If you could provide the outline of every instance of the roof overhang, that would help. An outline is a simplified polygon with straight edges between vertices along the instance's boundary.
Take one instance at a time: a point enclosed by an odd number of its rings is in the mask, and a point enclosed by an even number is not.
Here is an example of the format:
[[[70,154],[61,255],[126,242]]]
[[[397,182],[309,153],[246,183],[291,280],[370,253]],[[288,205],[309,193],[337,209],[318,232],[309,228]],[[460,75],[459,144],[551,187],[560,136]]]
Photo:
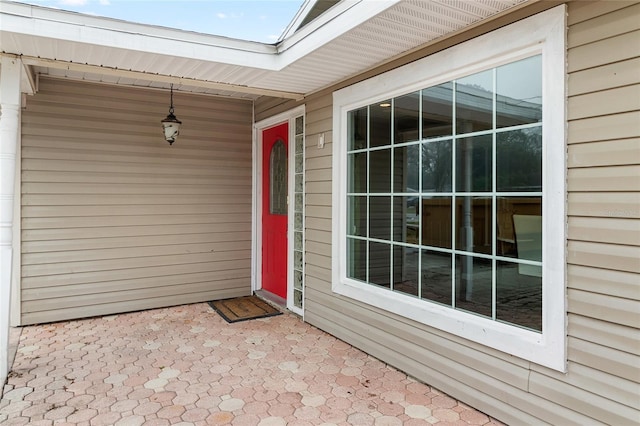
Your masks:
[[[378,1],[343,0],[275,45],[240,40],[150,25],[146,25],[0,0],[0,48],[2,53],[20,56],[28,67],[24,76],[42,75],[138,86],[165,88],[173,83],[176,90],[253,99],[262,95],[298,99],[381,64],[391,58],[537,0],[382,0]]]

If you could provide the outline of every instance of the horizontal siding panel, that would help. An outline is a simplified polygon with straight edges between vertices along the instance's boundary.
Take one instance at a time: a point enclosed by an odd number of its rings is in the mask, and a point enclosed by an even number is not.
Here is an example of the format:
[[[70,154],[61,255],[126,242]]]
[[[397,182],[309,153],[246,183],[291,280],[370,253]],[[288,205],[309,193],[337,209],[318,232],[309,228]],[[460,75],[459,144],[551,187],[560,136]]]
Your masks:
[[[138,245],[106,248],[91,248],[75,250],[74,246],[64,251],[44,250],[35,253],[24,251],[22,256],[24,266],[52,264],[68,262],[78,262],[128,258],[138,257],[142,251],[146,257],[157,256],[182,255],[186,254],[190,255],[243,250],[250,248],[250,232],[245,235],[240,235],[245,239],[235,240],[231,237],[227,237],[227,241],[220,239],[210,243],[174,244],[169,241],[163,244]],[[30,249],[38,244],[31,243]],[[42,250],[36,247],[35,250]]]
[[[629,7],[619,9],[583,22],[572,25],[571,30],[568,36],[568,46],[573,47],[583,45],[601,40],[603,40],[640,29],[640,4],[633,4],[629,2]]]
[[[135,146],[127,140],[114,140],[103,134],[94,134],[92,140],[69,135],[59,138],[52,137],[46,132],[40,135],[28,134],[23,130],[23,134],[29,137],[22,139],[22,147],[28,149],[39,147],[44,148],[56,147],[56,149],[72,151],[77,150],[87,151],[91,150],[103,153],[123,153],[143,155],[149,158],[176,158],[174,147],[161,145],[162,149],[158,149],[158,135],[148,134],[137,136]],[[216,133],[216,151],[212,152],[209,138],[205,138],[202,144],[198,139],[192,136],[189,141],[180,146],[180,158],[213,158],[217,157],[230,158],[250,158],[251,150],[237,134],[230,137],[222,137]]]
[[[320,157],[327,157],[331,158],[332,149],[331,133],[325,133],[325,146],[321,149],[317,148],[317,138],[312,140],[313,135],[307,135],[307,149],[305,153],[305,156],[308,160]],[[313,143],[310,142],[313,140]]]
[[[331,194],[331,181],[320,181],[316,182],[312,181],[308,181],[304,184],[306,189],[309,193],[320,194]]]
[[[85,183],[114,184],[124,184],[128,183],[135,184],[166,185],[178,184],[181,185],[205,185],[213,178],[224,179],[226,175],[222,172],[215,175],[209,174],[208,176],[192,175],[182,175],[178,174],[170,175],[164,174],[159,167],[157,172],[144,174],[131,171],[127,173],[112,174],[108,172],[100,173],[94,172],[72,173],[65,171],[23,171],[22,176],[23,182],[34,183],[32,182],[57,183]],[[228,186],[238,185],[243,187],[247,185],[247,175],[243,175],[241,180],[239,175],[237,180],[229,179],[224,180],[223,185]]]
[[[169,296],[159,297],[150,296],[140,299],[114,303],[107,303],[64,309],[57,309],[49,311],[40,311],[32,313],[27,313],[23,315],[22,320],[24,324],[37,324],[50,322],[52,317],[59,318],[60,321],[81,318],[113,314],[118,313],[136,311],[176,305],[178,298],[174,295]],[[208,300],[217,300],[250,295],[250,287],[246,287],[239,289],[217,289],[204,292],[179,295],[180,304],[187,304],[200,302]]]
[[[570,121],[568,127],[568,142],[573,143],[594,142],[598,141],[635,138],[640,136],[640,111],[633,111],[626,113],[586,119]]]
[[[308,205],[307,208],[307,214],[312,216],[316,218],[320,218],[331,219],[331,207],[322,206],[318,206]]]
[[[208,158],[197,154],[177,158],[166,155],[148,155],[143,158],[126,153],[107,152],[99,150],[47,148],[37,147],[25,147],[22,151],[22,158],[33,160],[41,159],[50,160],[56,160],[91,162],[95,161],[110,164],[114,162],[135,167],[147,165],[173,167],[188,165],[194,167],[236,167],[251,168],[252,159],[248,154],[240,155],[235,152],[221,153],[217,155],[209,154]]]
[[[612,218],[616,218],[635,219],[640,218],[640,194],[633,192],[610,193],[604,192],[584,192],[580,193],[568,193],[568,214],[571,216],[582,216]]]
[[[326,133],[331,132],[332,126],[332,118],[330,117],[315,122],[307,123],[306,130],[308,135],[313,135],[321,133]],[[318,140],[315,137],[314,140]]]
[[[313,253],[306,253],[305,259],[307,267],[310,265],[326,269],[330,269],[331,265],[331,257],[317,254]]]
[[[612,294],[627,299],[640,300],[640,292],[638,286],[638,278],[637,274],[629,272],[597,268],[590,265],[585,266],[573,265],[568,265],[567,269],[569,288],[593,292],[603,294]]]
[[[331,182],[332,177],[331,174],[331,169],[320,169],[316,170],[307,170],[306,176],[307,182]]]
[[[144,268],[167,265],[190,264],[208,262],[226,261],[244,259],[251,259],[251,254],[250,250],[242,250],[238,251],[229,251],[214,253],[201,253],[170,255],[146,256],[140,256],[133,258],[121,258],[105,259],[93,261],[74,261],[70,260],[64,263],[29,265],[24,265],[22,269],[23,273],[23,277],[33,277],[47,275],[68,274],[86,272],[96,272],[104,270],[116,270],[136,268]]]
[[[329,269],[312,264],[307,264],[305,268],[306,278],[306,282],[308,286],[310,281],[317,281],[316,287],[330,287],[331,277],[331,270]]]
[[[632,424],[638,420],[638,414],[637,410],[614,400],[599,396],[591,392],[580,389],[573,385],[532,371],[530,381],[530,392],[539,395],[543,395],[550,400],[563,406],[570,407],[582,414],[604,423],[611,424]],[[616,395],[610,395],[612,398]]]
[[[307,194],[306,199],[307,205],[312,206],[328,206],[328,207],[332,205],[332,194]]]
[[[619,351],[631,353],[639,353],[640,337],[640,329],[632,327],[614,324],[610,322],[579,315],[571,314],[569,320],[568,334],[578,339],[614,349]]]
[[[81,198],[74,194],[59,193],[57,194],[32,194],[24,204],[30,206],[94,206],[98,205],[105,206],[130,205],[158,205],[159,198],[157,194],[152,195],[140,194],[124,194],[126,195],[114,194],[103,195],[101,194],[95,195],[83,194]],[[192,195],[172,194],[168,197],[165,193],[160,200],[167,205],[179,205],[192,204],[207,205],[223,204],[226,202],[244,202],[250,195],[250,191],[243,191],[237,192],[230,191],[223,197],[216,196],[206,197],[195,197]]]
[[[196,171],[199,177],[225,177],[239,179],[246,179],[251,176],[250,162],[238,163],[235,168],[233,164],[224,166],[213,167],[200,165],[187,166],[186,164],[180,165],[175,165],[151,164],[142,162],[134,164],[129,163],[125,163],[94,161],[70,161],[64,160],[54,161],[35,159],[24,159],[22,167],[23,171],[30,171],[34,170],[47,172],[52,171],[71,173],[81,173],[85,172],[98,173],[110,173],[115,174],[122,173],[126,173],[179,176],[184,175],[193,175]],[[242,165],[246,167],[239,167]]]
[[[137,288],[99,294],[88,294],[84,295],[74,294],[63,297],[55,298],[43,298],[37,301],[32,302],[28,301],[23,302],[23,311],[25,314],[56,309],[65,309],[91,306],[106,303],[123,302],[143,299],[149,296],[149,290],[146,288]],[[178,297],[183,294],[210,292],[212,289],[219,290],[239,290],[246,286],[247,278],[241,278],[239,279],[229,279],[222,282],[209,281],[203,282],[187,283],[183,282],[178,285],[156,286],[153,291],[153,297],[165,297],[169,296]]]
[[[185,206],[175,205],[165,205],[161,204],[151,205],[131,205],[127,206],[119,205],[114,205],[102,206],[98,205],[86,206],[71,205],[65,206],[31,206],[27,204],[23,207],[24,217],[49,217],[53,216],[62,217],[114,215],[151,215],[156,214],[169,215],[174,214],[179,215],[185,213]],[[190,214],[220,214],[241,213],[245,211],[250,211],[251,206],[250,202],[241,204],[214,204],[192,205],[188,210]],[[27,199],[24,204],[28,203]]]
[[[305,246],[307,253],[312,253],[328,257],[332,256],[331,255],[331,246],[326,244],[307,240],[306,246]]]
[[[568,81],[569,96],[573,96],[632,85],[637,84],[639,79],[638,72],[640,68],[640,58],[634,58],[628,60],[584,70],[570,74]]]
[[[330,245],[332,241],[332,237],[330,232],[326,231],[312,230],[307,230],[306,237],[307,241],[311,241]]]
[[[53,193],[69,195],[70,194],[82,194],[83,196],[128,195],[144,196],[150,198],[157,195],[170,195],[172,200],[175,196],[188,196],[193,195],[214,197],[223,195],[225,196],[234,195],[245,197],[251,194],[251,185],[241,185],[231,186],[226,184],[214,186],[204,184],[200,185],[150,185],[134,184],[66,183],[26,182],[22,184],[22,193],[31,195],[40,194],[49,194]]]
[[[597,267],[607,269],[637,273],[640,273],[640,246],[627,246],[611,244],[595,243],[576,241],[569,241],[567,262],[571,264]]]
[[[321,218],[316,218],[311,215],[309,211],[307,211],[307,215],[305,221],[306,228],[308,229],[324,231],[327,229],[327,225],[330,226],[332,220]]]
[[[166,215],[147,216],[135,215],[109,216],[75,217],[72,222],[65,217],[50,217],[22,218],[23,232],[27,233],[31,230],[37,230],[53,228],[60,229],[64,229],[80,227],[89,228],[100,228],[126,226],[168,225],[169,226],[187,224],[202,224],[202,225],[231,223],[236,224],[246,224],[247,221],[251,221],[251,212],[242,212],[244,213],[200,214]]]
[[[569,360],[609,374],[615,376],[636,382],[640,382],[640,357],[636,354],[622,352],[597,344],[569,337]]]
[[[616,140],[576,144],[570,145],[568,151],[568,168],[581,167],[615,166],[618,165],[635,165],[640,164],[640,138],[632,138],[634,139]]]
[[[618,0],[596,1],[578,1],[570,2],[569,5],[568,24],[572,27],[581,22],[628,7],[632,4],[636,3],[636,1],[624,0]]]
[[[596,293],[585,291],[569,289],[568,294],[568,302],[569,312],[580,315],[613,323],[631,327],[637,327],[640,322],[640,300],[628,299],[612,295]]]
[[[84,272],[76,272],[72,271],[67,274],[62,274],[28,277],[22,277],[22,289],[39,289],[43,291],[49,288],[56,288],[71,285],[94,285],[99,288],[115,281],[123,282],[127,280],[148,279],[155,279],[166,276],[186,277],[190,274],[216,272],[214,273],[236,270],[242,270],[245,274],[250,268],[250,258],[241,258],[234,260],[223,259],[217,262],[210,261],[197,263],[179,264],[154,265],[147,267],[142,267]]]
[[[105,293],[127,291],[132,288],[141,289],[147,289],[155,287],[178,286],[182,283],[193,283],[214,282],[224,280],[249,280],[250,276],[242,264],[242,269],[233,269],[224,271],[220,271],[195,273],[188,273],[176,275],[167,275],[147,278],[127,279],[103,282],[101,286],[97,286],[92,283],[85,283],[74,285],[66,285],[52,286],[40,288],[30,288],[25,290],[22,295],[24,301],[32,301],[42,299],[48,299],[68,297],[71,295],[98,295]]]
[[[573,120],[606,115],[622,113],[629,111],[640,110],[640,84],[628,86],[580,95],[570,97],[568,101],[568,119]]]
[[[570,169],[568,172],[568,190],[572,192],[585,191],[591,192],[598,191],[618,192],[633,191],[640,191],[640,165],[632,166],[616,166],[612,167],[580,168]]]
[[[200,224],[180,224],[178,225],[159,225],[137,226],[112,226],[77,228],[70,228],[62,229],[55,227],[47,229],[33,229],[22,231],[23,249],[26,243],[35,241],[40,242],[47,242],[62,240],[66,238],[71,240],[100,238],[119,239],[126,242],[129,238],[145,236],[183,236],[192,235],[199,239],[204,227]],[[245,223],[239,222],[240,223],[206,224],[206,230],[209,234],[214,233],[225,232],[229,233],[246,231],[246,227]]]
[[[640,36],[640,31],[632,31],[618,36],[569,49],[568,56],[568,72],[573,72],[621,61],[637,58],[640,54],[640,45],[637,41]]]
[[[174,101],[183,125],[178,142],[171,147],[162,139],[158,120],[166,114],[166,92],[124,88],[62,80],[42,79],[39,93],[31,97],[22,115],[22,267],[22,319],[24,323],[51,321],[210,300],[250,293],[252,150],[252,102],[177,93]]]
[[[570,240],[581,241],[640,246],[640,219],[598,218],[570,217],[568,223],[568,237]]]
[[[321,157],[307,158],[305,166],[307,171],[315,170],[328,169],[332,167],[332,156],[323,156]]]

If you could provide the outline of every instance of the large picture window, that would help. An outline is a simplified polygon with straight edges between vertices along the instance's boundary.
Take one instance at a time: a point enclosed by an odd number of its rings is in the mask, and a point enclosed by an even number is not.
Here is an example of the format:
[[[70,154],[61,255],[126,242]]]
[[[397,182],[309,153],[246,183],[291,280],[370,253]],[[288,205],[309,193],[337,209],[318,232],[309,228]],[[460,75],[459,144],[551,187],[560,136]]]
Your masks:
[[[399,69],[334,93],[334,164],[340,176],[333,189],[339,194],[334,223],[334,291],[554,368],[564,369],[564,145],[564,19],[561,7],[517,23]]]

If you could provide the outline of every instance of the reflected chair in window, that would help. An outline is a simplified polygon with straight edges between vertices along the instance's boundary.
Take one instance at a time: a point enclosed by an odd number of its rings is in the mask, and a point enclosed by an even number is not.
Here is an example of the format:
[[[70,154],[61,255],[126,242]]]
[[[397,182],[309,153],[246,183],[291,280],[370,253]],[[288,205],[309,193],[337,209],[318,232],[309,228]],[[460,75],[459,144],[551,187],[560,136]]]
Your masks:
[[[513,220],[514,224],[516,245],[519,259],[542,262],[542,216],[536,215],[517,215],[513,214]],[[542,277],[542,267],[537,265],[518,264],[518,272],[523,275]]]

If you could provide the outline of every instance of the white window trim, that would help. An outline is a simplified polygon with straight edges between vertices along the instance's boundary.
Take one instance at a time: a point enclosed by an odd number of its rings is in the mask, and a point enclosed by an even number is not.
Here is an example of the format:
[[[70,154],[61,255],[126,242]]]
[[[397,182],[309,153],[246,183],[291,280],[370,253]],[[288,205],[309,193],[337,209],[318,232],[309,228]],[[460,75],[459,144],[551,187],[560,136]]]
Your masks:
[[[379,308],[504,352],[559,371],[566,371],[566,113],[566,7],[562,5],[458,45],[407,65],[334,92],[333,99],[333,207],[332,288],[335,293],[358,300]],[[530,56],[542,54],[543,97],[543,233],[545,241],[543,252],[543,301],[542,320],[543,334],[414,298],[347,278],[346,233],[347,220],[346,211],[347,152],[346,148],[347,112],[381,100],[409,93]]]

